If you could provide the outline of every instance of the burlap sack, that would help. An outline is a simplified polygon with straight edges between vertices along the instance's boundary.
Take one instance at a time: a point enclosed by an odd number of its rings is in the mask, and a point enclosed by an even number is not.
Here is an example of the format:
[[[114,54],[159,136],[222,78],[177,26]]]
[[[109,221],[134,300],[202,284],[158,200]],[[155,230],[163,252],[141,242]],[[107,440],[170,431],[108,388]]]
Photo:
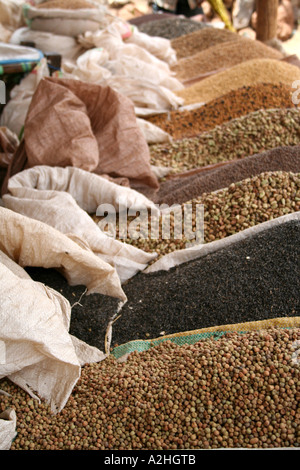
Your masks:
[[[27,157],[27,167],[38,165],[61,166],[73,166],[99,174],[107,174],[113,177],[126,177],[140,182],[151,187],[158,187],[158,180],[152,172],[150,164],[150,155],[147,143],[137,123],[133,103],[126,97],[116,92],[110,87],[89,84],[76,80],[47,77],[40,82],[31,102],[25,123],[24,131],[25,149]]]

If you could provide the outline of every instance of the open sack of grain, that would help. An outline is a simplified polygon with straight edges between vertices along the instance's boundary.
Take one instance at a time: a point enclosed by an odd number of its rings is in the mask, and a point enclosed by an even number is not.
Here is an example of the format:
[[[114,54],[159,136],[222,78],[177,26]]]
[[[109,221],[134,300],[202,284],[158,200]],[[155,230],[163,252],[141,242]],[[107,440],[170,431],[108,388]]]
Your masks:
[[[25,266],[40,266],[56,268],[63,274],[71,285],[86,285],[87,295],[96,292],[114,296],[122,302],[126,300],[119,278],[114,268],[100,259],[87,248],[46,224],[21,215],[2,207],[0,211],[1,225],[0,269],[1,299],[0,317],[1,321],[0,344],[0,378],[7,377],[34,398],[46,400],[55,414],[63,408],[80,376],[82,364],[100,361],[106,357],[103,352],[70,335],[69,328],[72,308],[68,300],[56,291],[39,282],[32,280],[25,270]],[[0,417],[0,450],[9,449],[12,439],[15,435],[16,418],[9,413]]]
[[[69,330],[71,307],[69,303],[62,295],[48,287],[31,279],[24,269],[0,251],[0,274],[2,290],[0,315],[1,321],[1,328],[0,339],[1,347],[0,378],[6,377],[26,391],[33,397],[47,400],[53,412],[57,412],[62,409],[80,376],[81,366],[86,362],[103,360],[105,354],[70,335]],[[0,420],[0,429],[6,424]],[[0,441],[0,447],[4,443]],[[63,375],[64,381],[60,380]]]
[[[73,432],[68,430],[68,437],[75,449],[83,448],[140,449],[164,449],[245,448],[297,447],[297,409],[298,405],[297,384],[299,373],[299,240],[300,218],[271,227],[237,243],[168,271],[146,274],[141,273],[125,285],[128,301],[119,313],[119,317],[113,326],[113,348],[110,358],[97,364],[86,365],[80,385],[65,408],[65,414],[54,418],[46,427],[47,436],[52,435],[51,443],[40,440],[32,445],[35,449],[57,446],[52,430],[54,422],[61,431],[73,412],[79,417],[84,403],[90,410],[98,397],[97,423],[111,421],[111,429],[102,432],[99,441],[95,442],[89,433],[85,442],[77,443]],[[99,299],[99,308],[115,310],[106,299]],[[97,429],[92,419],[86,418],[92,429]],[[25,448],[20,438],[14,448]],[[33,409],[34,417],[44,407]],[[11,390],[10,384],[5,384],[5,391]],[[150,419],[145,424],[144,414]],[[67,439],[62,435],[67,448]]]
[[[82,46],[77,42],[76,38],[69,36],[64,36],[45,31],[39,31],[33,30],[28,27],[22,27],[15,30],[11,35],[9,39],[9,43],[18,45],[22,42],[30,42],[35,44],[35,47],[45,54],[55,52],[61,55],[62,60],[75,60],[84,50]]]
[[[275,103],[278,108],[259,109],[255,112],[249,109],[249,113],[225,122],[193,137],[179,139],[169,143],[150,145],[151,165],[171,167],[174,175],[187,171],[202,168],[207,166],[241,159],[251,155],[281,146],[298,146],[300,142],[300,109],[293,105],[289,108],[285,108],[284,101],[280,103],[276,99]],[[198,113],[201,117],[201,107]]]
[[[281,216],[277,218],[266,221],[245,229],[221,239],[193,246],[164,255],[156,262],[144,270],[145,273],[149,273],[163,270],[167,270],[191,260],[198,259],[203,256],[205,256],[215,251],[228,247],[232,244],[244,239],[252,236],[277,225],[282,224],[290,220],[300,220],[300,212],[298,211],[294,213]]]
[[[211,46],[206,49],[189,56],[179,59],[172,69],[176,74],[177,78],[184,82],[189,81],[207,73],[217,73],[218,69],[229,69],[234,66],[250,60],[261,59],[263,58],[268,59],[279,60],[284,57],[280,52],[266,45],[261,42],[244,37],[239,37],[239,39],[234,39]]]
[[[104,3],[82,0],[73,1],[69,0],[49,0],[51,1],[39,3],[38,5],[24,4],[23,11],[25,22],[33,30],[50,32],[59,35],[75,37],[87,31],[95,31],[108,25],[111,21],[111,17],[107,13],[107,8]]]
[[[300,71],[299,67],[288,63],[282,60],[271,58],[259,58],[255,59],[251,59],[228,68],[204,79],[194,83],[182,90],[175,93],[184,100],[184,104],[188,105],[201,102],[207,102],[217,98],[233,90],[246,86],[252,86],[261,83],[270,83],[275,84],[282,83],[291,87],[293,83],[300,78]]]
[[[8,193],[2,196],[4,206],[14,212],[45,223],[69,237],[95,255],[104,262],[115,268],[122,283],[134,275],[139,271],[145,269],[149,262],[156,258],[156,253],[148,253],[110,237],[100,229],[89,214],[94,214],[103,207],[103,211],[114,210],[118,213],[128,209],[135,211],[142,209],[151,209],[157,215],[159,211],[154,203],[141,194],[129,188],[121,186],[101,177],[78,168],[70,167],[65,168],[42,165],[25,170],[11,177],[8,182]]]
[[[6,380],[3,384],[7,393],[13,393],[12,397],[7,396],[3,401],[6,406],[15,407],[24,426],[13,443],[12,450],[101,450],[106,451],[137,450],[172,451],[174,457],[188,448],[190,453],[202,449],[268,449],[272,447],[297,447],[297,381],[299,377],[299,366],[294,361],[294,346],[299,343],[299,316],[295,322],[271,324],[240,324],[238,330],[219,332],[201,332],[184,345],[174,339],[154,344],[146,351],[132,353],[127,360],[110,358],[99,363],[84,366],[80,381],[61,414],[51,415],[47,404],[33,402]],[[28,421],[20,403],[25,402],[29,410]]]
[[[189,106],[165,113],[149,116],[144,120],[155,125],[176,140],[194,137],[206,131],[212,130],[217,126],[242,117],[254,112],[270,109],[291,108],[297,107],[296,100],[296,92],[294,103],[291,93],[292,87],[286,84],[259,83],[255,85],[245,86],[228,92],[200,106],[194,108],[192,104],[190,109],[185,109]]]

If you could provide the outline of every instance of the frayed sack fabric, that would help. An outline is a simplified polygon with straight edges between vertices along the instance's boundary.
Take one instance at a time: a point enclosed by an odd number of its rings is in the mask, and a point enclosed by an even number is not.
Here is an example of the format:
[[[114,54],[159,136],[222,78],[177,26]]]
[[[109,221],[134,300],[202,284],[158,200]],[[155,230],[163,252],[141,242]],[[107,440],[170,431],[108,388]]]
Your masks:
[[[48,77],[41,80],[32,98],[24,126],[24,146],[27,168],[39,165],[59,166],[63,167],[74,166],[98,174],[106,174],[112,177],[124,177],[151,187],[157,188],[159,184],[157,179],[151,170],[149,149],[143,134],[138,125],[135,114],[133,104],[128,98],[116,92],[110,87],[89,84],[76,80]]]
[[[100,259],[115,268],[122,283],[147,267],[148,263],[157,257],[157,253],[147,253],[131,245],[124,243],[109,236],[97,225],[89,214],[95,214],[100,206],[110,209],[116,213],[128,209],[134,212],[144,209],[150,209],[155,215],[159,215],[159,210],[155,204],[140,193],[130,188],[123,187],[107,180],[98,175],[73,167],[62,168],[58,167],[48,167],[44,165],[25,170],[10,178],[8,185],[8,193],[3,196],[3,203],[6,208],[28,217],[48,224],[69,237],[86,247]]]

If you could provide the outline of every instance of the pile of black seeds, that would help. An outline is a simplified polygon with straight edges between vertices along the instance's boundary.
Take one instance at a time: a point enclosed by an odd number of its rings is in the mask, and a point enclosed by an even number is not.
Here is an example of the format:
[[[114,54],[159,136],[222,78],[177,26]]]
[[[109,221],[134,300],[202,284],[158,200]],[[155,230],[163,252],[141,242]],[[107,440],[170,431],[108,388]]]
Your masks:
[[[126,283],[123,287],[128,299],[121,312],[121,316],[113,323],[112,347],[139,339],[149,339],[171,334],[209,327],[283,317],[292,317],[300,315],[300,299],[299,295],[300,281],[300,221],[294,220],[270,228],[212,254],[165,271],[149,274],[140,273]],[[104,340],[108,321],[116,314],[118,301],[109,297],[95,294],[81,298],[81,305],[74,305],[71,317],[70,333],[89,344],[104,350]],[[45,270],[44,282],[58,290],[73,303],[79,298],[85,288],[70,288],[56,278]],[[41,280],[41,273],[36,272],[37,280]],[[29,272],[33,277],[34,269],[30,268]]]
[[[155,37],[162,37],[170,40],[190,33],[211,26],[203,22],[199,22],[185,17],[176,16],[176,17],[165,18],[158,21],[148,21],[139,25],[138,27],[139,31]]]
[[[96,294],[86,295],[86,287],[82,285],[74,286],[70,286],[62,275],[54,269],[46,269],[38,267],[27,267],[26,270],[33,280],[40,282],[56,290],[67,299],[68,299],[72,307],[71,324],[70,333],[89,344],[97,347],[103,351],[105,346],[104,340],[107,327],[112,315],[112,311],[117,307],[118,301],[114,298],[103,296]],[[104,308],[107,301],[109,304],[109,309]]]

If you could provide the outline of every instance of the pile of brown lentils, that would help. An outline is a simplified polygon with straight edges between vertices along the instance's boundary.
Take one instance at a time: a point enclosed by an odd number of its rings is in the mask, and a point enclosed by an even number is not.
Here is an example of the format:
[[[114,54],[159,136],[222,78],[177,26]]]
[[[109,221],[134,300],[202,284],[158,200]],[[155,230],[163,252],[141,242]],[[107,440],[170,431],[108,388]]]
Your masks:
[[[281,109],[263,109],[251,112],[244,116],[216,126],[212,130],[201,133],[196,137],[184,138],[170,143],[150,145],[151,164],[171,168],[173,173],[178,173],[212,164],[239,159],[280,146],[292,146],[300,144],[300,108],[283,108]]]
[[[151,264],[163,256],[174,251],[184,249],[197,235],[199,241],[206,243],[221,239],[262,223],[287,214],[300,211],[300,173],[278,171],[276,172],[264,172],[252,178],[247,178],[217,192],[205,193],[198,197],[177,206],[182,216],[182,226],[179,233],[182,237],[176,236],[177,225],[175,213],[170,213],[170,219],[166,219],[166,215],[161,217],[159,221],[152,219],[150,213],[148,219],[136,227],[136,231],[129,229],[134,217],[129,219],[126,227],[128,238],[124,239],[124,234],[117,225],[117,237],[128,243],[147,252],[158,252],[158,257]],[[204,224],[200,225],[196,210],[199,205],[203,205]],[[162,232],[164,222],[170,225],[170,236],[164,238]],[[159,236],[155,238],[151,236],[151,229],[155,224],[159,225]],[[184,219],[185,207],[188,203],[192,209],[189,215]],[[95,222],[99,222],[100,218],[94,217]]]
[[[11,446],[11,450],[108,450],[191,449],[300,447],[299,428],[300,421],[299,406],[299,364],[295,348],[300,338],[300,329],[296,327],[286,329],[274,328],[241,333],[234,332],[226,333],[218,339],[207,338],[199,341],[195,344],[179,346],[167,340],[143,352],[132,352],[126,362],[118,362],[112,355],[100,363],[90,364],[83,367],[81,376],[63,410],[55,416],[50,413],[48,405],[31,399],[24,391],[5,379],[0,382],[1,388],[12,396],[0,396],[0,411],[10,407],[15,409],[17,417],[17,436]]]

